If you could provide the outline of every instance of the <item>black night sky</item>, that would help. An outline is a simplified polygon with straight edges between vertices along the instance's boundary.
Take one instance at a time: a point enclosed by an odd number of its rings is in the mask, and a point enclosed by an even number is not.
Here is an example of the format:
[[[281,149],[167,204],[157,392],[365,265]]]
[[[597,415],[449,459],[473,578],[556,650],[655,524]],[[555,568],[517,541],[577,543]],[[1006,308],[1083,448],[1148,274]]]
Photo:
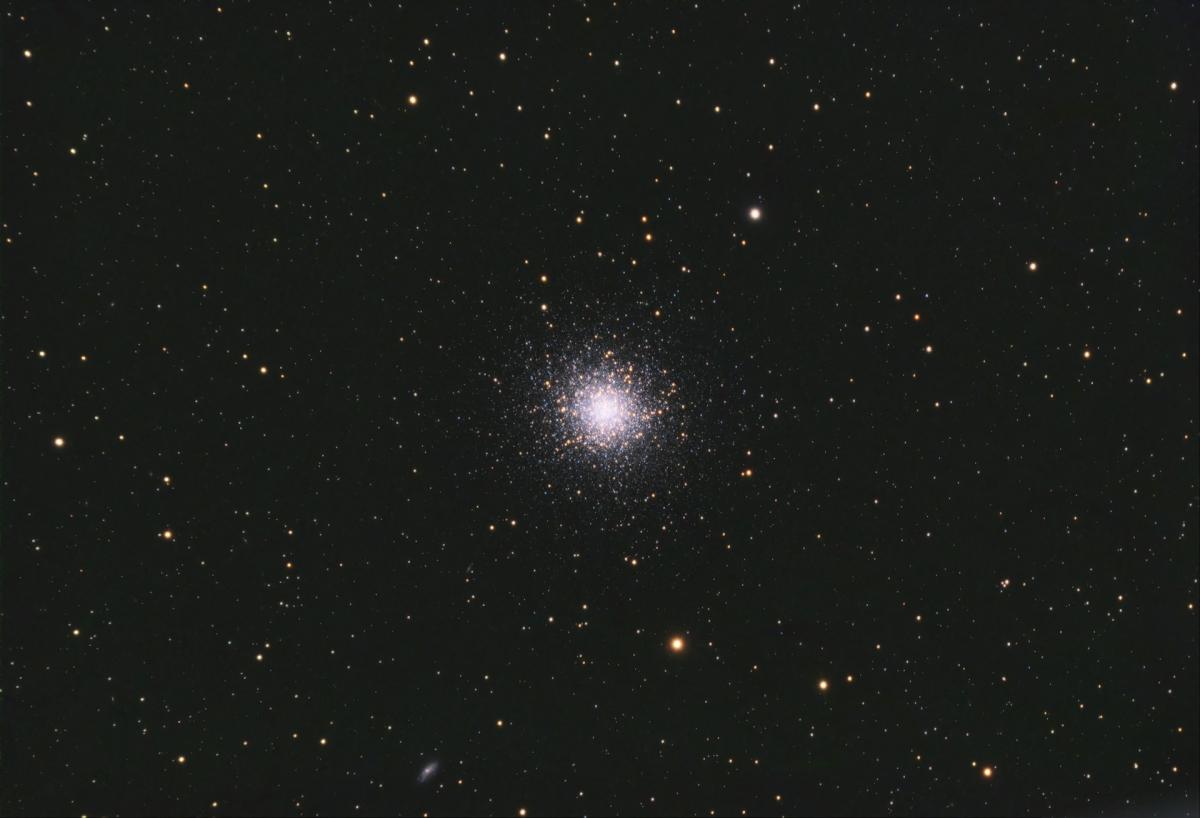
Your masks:
[[[173,4],[9,3],[3,19],[3,246],[3,813],[7,815],[754,815],[853,814],[1197,816],[1198,772],[1198,128],[1200,9],[1188,3],[259,2],[214,0]]]

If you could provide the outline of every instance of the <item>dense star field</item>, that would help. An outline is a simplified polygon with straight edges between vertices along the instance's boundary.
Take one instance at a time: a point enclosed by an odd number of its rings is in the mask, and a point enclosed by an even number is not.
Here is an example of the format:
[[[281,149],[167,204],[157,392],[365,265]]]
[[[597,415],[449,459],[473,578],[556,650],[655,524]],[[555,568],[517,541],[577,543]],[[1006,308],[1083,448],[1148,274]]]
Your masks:
[[[1197,599],[1200,594],[1197,74],[1200,10],[1195,3],[835,4],[567,2],[282,4],[213,0],[172,4],[9,3],[2,20],[3,443],[3,815],[660,815],[943,814],[1121,816],[1198,815]]]

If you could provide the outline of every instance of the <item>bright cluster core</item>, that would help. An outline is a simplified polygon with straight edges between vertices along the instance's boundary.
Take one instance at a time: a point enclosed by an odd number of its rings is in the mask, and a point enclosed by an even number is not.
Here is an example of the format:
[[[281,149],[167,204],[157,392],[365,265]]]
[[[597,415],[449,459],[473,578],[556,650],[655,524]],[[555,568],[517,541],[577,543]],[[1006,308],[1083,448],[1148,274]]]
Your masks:
[[[618,391],[606,388],[600,388],[584,394],[582,398],[582,415],[588,436],[592,439],[602,441],[620,436],[629,424],[630,412],[625,397]]]
[[[654,416],[643,408],[632,367],[624,368],[603,366],[595,370],[572,373],[563,391],[558,394],[556,400],[564,431],[563,446],[568,447],[584,447],[595,450],[623,448],[641,439],[647,431],[647,424]]]

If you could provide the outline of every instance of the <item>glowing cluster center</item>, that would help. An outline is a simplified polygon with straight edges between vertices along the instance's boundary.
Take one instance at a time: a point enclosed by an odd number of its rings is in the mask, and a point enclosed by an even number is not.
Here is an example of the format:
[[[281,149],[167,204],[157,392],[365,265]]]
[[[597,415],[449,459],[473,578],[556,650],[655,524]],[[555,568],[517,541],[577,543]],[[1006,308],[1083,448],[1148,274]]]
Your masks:
[[[598,389],[586,394],[582,414],[588,431],[593,438],[610,438],[620,433],[626,425],[630,414],[626,399],[620,392],[610,389]]]

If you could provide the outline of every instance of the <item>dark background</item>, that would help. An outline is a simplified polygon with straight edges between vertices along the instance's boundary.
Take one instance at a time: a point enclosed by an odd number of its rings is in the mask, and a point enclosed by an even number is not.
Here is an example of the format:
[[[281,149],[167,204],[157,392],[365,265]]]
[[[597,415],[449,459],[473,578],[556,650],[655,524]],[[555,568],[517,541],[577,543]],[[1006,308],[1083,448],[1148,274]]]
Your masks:
[[[228,3],[173,4],[8,3],[3,22],[3,813],[8,814],[783,814],[812,813],[1197,814],[1197,75],[1195,3],[763,4]],[[686,395],[690,447],[629,474],[602,465],[579,496],[545,487],[570,477],[524,416],[540,354],[613,323],[659,347]]]

